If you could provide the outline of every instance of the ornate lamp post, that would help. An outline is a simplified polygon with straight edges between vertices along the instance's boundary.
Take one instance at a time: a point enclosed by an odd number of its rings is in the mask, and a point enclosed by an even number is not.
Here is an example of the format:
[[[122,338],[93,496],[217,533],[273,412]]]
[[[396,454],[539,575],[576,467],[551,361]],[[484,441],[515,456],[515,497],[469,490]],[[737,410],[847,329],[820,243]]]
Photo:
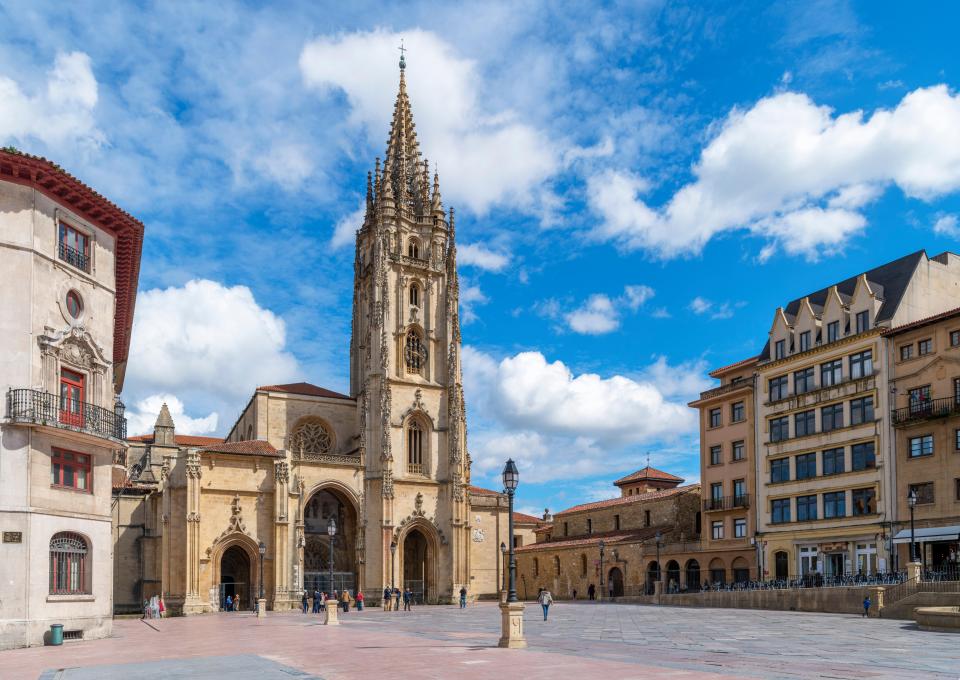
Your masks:
[[[516,569],[513,508],[515,491],[519,483],[519,474],[517,466],[513,460],[509,459],[506,463],[502,473],[504,488],[508,496],[508,509],[509,513],[508,528],[509,556],[509,584],[506,602],[500,604],[502,629],[499,647],[522,648],[527,646],[523,634],[523,603],[518,601],[516,591]]]
[[[503,591],[505,594],[507,590],[506,555],[507,547],[505,543],[501,542],[500,546],[501,556],[501,569],[503,569],[503,578],[502,583]]]
[[[257,617],[262,619],[265,615],[265,601],[263,575],[263,563],[266,550],[266,544],[261,540],[258,547],[259,557],[259,595],[257,603]]]
[[[329,539],[329,579],[328,594],[332,596],[333,592],[334,541],[337,529],[335,520],[331,517],[328,521],[327,527],[327,531]],[[338,625],[338,601],[329,599],[325,607],[325,625]]]
[[[602,596],[604,592],[604,567],[603,560],[604,562],[605,545],[604,540],[599,540],[599,554],[600,558],[599,563],[599,593],[598,600],[602,601]]]
[[[910,488],[907,498],[908,504],[910,511],[910,561],[913,563],[920,562],[916,553],[914,514],[916,505],[918,501],[918,496],[915,488]]]

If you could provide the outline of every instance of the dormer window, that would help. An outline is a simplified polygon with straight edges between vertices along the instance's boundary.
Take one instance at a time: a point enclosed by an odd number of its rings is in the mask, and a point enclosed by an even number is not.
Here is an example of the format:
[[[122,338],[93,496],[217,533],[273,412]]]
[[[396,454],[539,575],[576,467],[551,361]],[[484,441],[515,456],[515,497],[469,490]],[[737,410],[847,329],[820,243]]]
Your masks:
[[[834,342],[839,339],[839,321],[832,321],[827,324],[827,342]]]
[[[811,346],[811,331],[805,331],[800,334],[800,351],[803,352],[809,350]]]
[[[85,272],[90,272],[90,236],[63,222],[60,222],[59,229],[58,258],[63,261]]]
[[[785,340],[777,340],[775,343],[775,359],[783,359],[786,355],[786,351]]]
[[[869,321],[869,311],[866,310],[856,313],[856,334],[862,333],[868,330],[870,326]]]

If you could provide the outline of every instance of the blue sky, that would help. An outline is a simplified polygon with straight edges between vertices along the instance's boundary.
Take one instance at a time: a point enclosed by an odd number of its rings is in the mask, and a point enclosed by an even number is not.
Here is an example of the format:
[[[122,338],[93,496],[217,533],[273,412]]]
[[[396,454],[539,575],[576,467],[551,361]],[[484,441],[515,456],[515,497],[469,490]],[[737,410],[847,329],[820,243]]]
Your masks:
[[[694,481],[698,475],[696,423],[685,403],[710,383],[705,372],[760,350],[776,305],[911,251],[955,249],[960,229],[960,79],[953,29],[960,17],[952,3],[820,3],[402,3],[275,3],[130,3],[106,12],[99,3],[0,3],[0,142],[52,158],[147,223],[135,333],[125,394],[133,430],[147,427],[163,399],[171,401],[180,431],[225,433],[257,384],[303,380],[346,391],[352,273],[351,236],[373,157],[383,154],[397,81],[397,44],[405,39],[413,110],[424,153],[439,169],[444,201],[457,209],[463,285],[465,364],[474,483],[496,487],[501,462],[511,454],[522,463],[521,507],[554,510],[611,493],[610,480],[650,462]]]

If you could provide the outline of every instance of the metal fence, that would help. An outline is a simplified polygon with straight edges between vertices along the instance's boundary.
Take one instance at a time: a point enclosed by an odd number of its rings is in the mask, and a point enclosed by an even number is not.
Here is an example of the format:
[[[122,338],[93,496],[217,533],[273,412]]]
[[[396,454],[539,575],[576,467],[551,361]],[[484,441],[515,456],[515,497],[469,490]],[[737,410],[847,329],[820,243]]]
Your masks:
[[[310,597],[314,591],[324,592],[329,594],[335,591],[341,594],[344,590],[348,590],[351,594],[355,594],[355,578],[353,572],[333,572],[332,584],[329,571],[309,571],[304,573],[304,589]]]
[[[15,422],[27,422],[81,430],[105,437],[121,440],[126,439],[126,421],[122,407],[118,407],[117,411],[111,411],[93,404],[63,397],[42,391],[30,389],[11,389],[7,391],[6,417]]]

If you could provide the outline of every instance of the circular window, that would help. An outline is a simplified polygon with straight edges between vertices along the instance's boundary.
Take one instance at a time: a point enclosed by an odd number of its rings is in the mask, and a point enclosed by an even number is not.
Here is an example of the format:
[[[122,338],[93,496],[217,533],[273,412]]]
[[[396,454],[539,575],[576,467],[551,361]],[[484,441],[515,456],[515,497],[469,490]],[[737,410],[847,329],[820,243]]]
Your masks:
[[[71,317],[75,318],[79,318],[83,310],[83,303],[79,294],[76,291],[72,290],[67,293],[66,300],[66,308]]]

